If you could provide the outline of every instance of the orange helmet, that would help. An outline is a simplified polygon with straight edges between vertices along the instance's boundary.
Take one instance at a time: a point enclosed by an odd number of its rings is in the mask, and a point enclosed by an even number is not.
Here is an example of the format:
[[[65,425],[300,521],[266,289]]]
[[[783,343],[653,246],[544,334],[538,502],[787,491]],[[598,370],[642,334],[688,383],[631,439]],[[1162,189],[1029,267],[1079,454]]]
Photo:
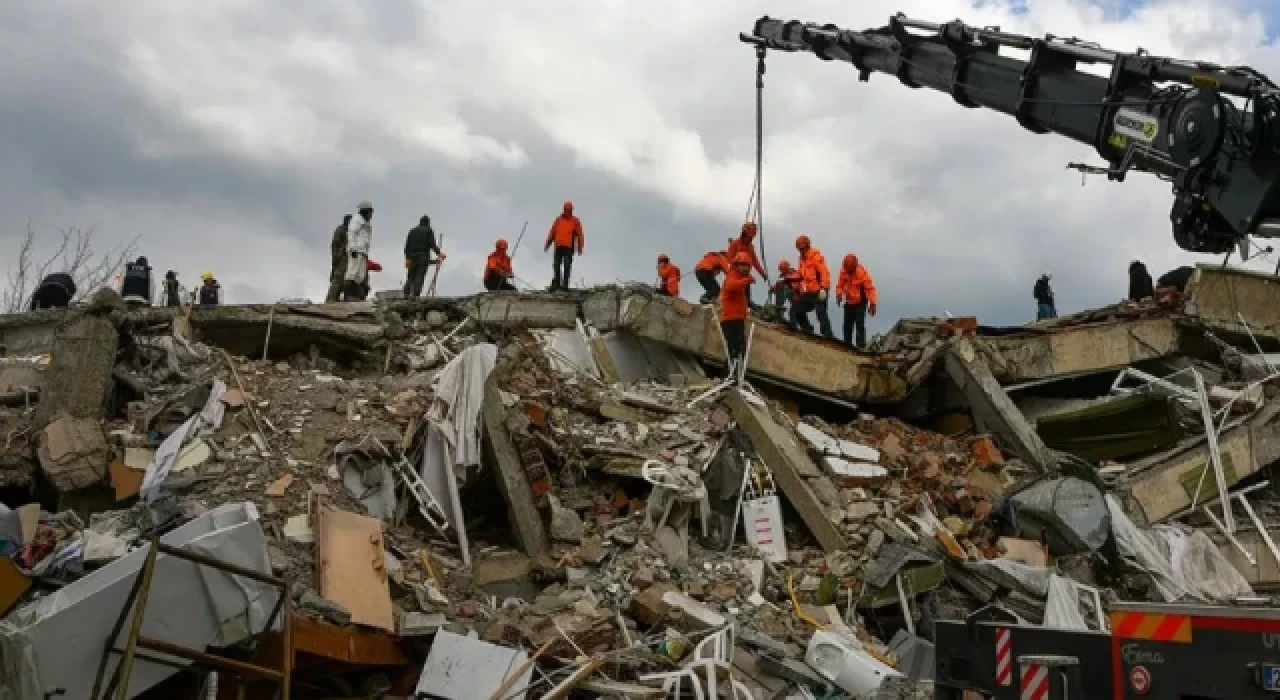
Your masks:
[[[670,259],[668,255],[664,253],[658,255],[657,260],[658,263],[669,263]]]
[[[746,252],[739,252],[734,257],[732,261],[733,265],[745,265],[750,266],[752,263],[751,258]]]
[[[779,260],[778,267],[779,271],[784,273],[790,270],[791,268],[789,261],[785,259]]]
[[[503,238],[499,238],[496,242],[496,250],[501,252],[505,252],[508,248],[508,244],[507,240]]]
[[[802,251],[807,250],[810,246],[810,238],[806,235],[802,234],[798,236],[795,243],[797,250]]]
[[[741,232],[749,237],[754,237],[757,232],[757,225],[753,222],[747,222],[742,225]]]
[[[570,214],[573,212],[574,206],[572,201],[565,201],[563,205],[563,212],[566,214]]]

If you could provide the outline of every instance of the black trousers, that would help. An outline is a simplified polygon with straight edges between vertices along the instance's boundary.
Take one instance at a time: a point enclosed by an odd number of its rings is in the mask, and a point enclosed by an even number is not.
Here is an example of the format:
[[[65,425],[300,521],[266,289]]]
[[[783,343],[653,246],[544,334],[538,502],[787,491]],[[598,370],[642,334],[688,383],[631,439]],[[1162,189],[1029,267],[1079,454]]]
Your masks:
[[[719,297],[720,291],[720,287],[715,272],[710,270],[695,270],[695,278],[704,290],[707,301],[713,301]]]
[[[813,333],[813,327],[807,315],[812,311],[816,312],[819,323],[820,332],[825,336],[835,338],[828,314],[827,302],[820,299],[818,292],[802,293],[793,303],[791,312],[792,323],[798,328],[806,332]]]
[[[483,284],[486,290],[491,291],[516,291],[516,287],[506,278],[500,275],[492,274],[484,277]]]
[[[731,320],[729,321],[721,321],[720,325],[726,342],[729,362],[741,359],[746,353],[746,327],[745,320]]]
[[[343,292],[343,301],[362,301],[366,300],[369,290],[368,285],[354,281],[349,280],[344,281]]]
[[[574,254],[573,246],[556,246],[554,250],[552,291],[569,288],[571,272]]]
[[[843,332],[843,341],[860,349],[864,348],[866,343],[866,330],[865,325],[868,306],[868,301],[864,299],[856,304],[845,304],[844,309]],[[856,329],[856,344],[854,340],[854,333]]]
[[[433,261],[428,260],[422,261],[410,260],[404,290],[404,295],[408,298],[417,298],[422,294],[426,272]]]

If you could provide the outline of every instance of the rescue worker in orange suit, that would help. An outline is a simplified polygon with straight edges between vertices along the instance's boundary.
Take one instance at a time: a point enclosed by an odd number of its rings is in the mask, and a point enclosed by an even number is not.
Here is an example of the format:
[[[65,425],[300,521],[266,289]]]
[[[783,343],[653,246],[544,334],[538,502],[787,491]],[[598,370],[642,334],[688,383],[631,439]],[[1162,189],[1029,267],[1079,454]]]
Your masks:
[[[516,288],[511,281],[514,277],[512,261],[507,252],[508,248],[508,241],[500,238],[496,242],[494,251],[488,255],[483,276],[483,285],[486,290],[493,291],[505,290],[515,292]]]
[[[710,303],[719,297],[720,291],[720,285],[717,278],[721,273],[728,274],[730,266],[727,250],[706,252],[695,266],[694,276],[704,290],[704,294],[699,298],[699,303],[704,304]]]
[[[739,253],[733,258],[732,266],[726,275],[720,294],[720,324],[725,341],[728,358],[731,366],[743,359],[746,351],[746,320],[748,313],[749,286],[755,282],[751,274],[752,264],[750,255]]]
[[[836,286],[836,304],[844,306],[843,341],[860,349],[865,348],[866,338],[865,322],[868,312],[874,317],[877,311],[877,292],[873,281],[865,267],[861,266],[856,255],[848,253],[844,258]],[[856,328],[856,345],[854,341],[854,332]]]
[[[749,258],[751,265],[758,274],[768,282],[769,277],[763,266],[756,255],[754,241],[758,232],[757,225],[753,222],[747,222],[742,225],[740,236],[730,241],[727,253],[730,260],[735,260],[740,253],[746,254]],[[748,302],[751,306],[750,291],[748,287]]]
[[[788,325],[791,325],[787,311],[788,306],[794,307],[799,293],[799,272],[791,267],[789,261],[783,259],[778,262],[779,279],[769,288],[773,296],[772,302],[782,317],[788,319]]]
[[[584,237],[581,222],[573,213],[575,207],[570,200],[563,203],[562,214],[553,222],[544,246],[544,251],[555,247],[553,262],[553,278],[550,291],[565,290],[569,288],[573,257],[583,253]]]
[[[657,257],[657,267],[658,281],[656,285],[656,291],[662,295],[672,297],[679,297],[679,287],[681,276],[679,268],[671,263],[668,255],[664,253]]]
[[[799,280],[799,294],[798,301],[792,305],[792,324],[805,332],[814,332],[808,317],[809,312],[815,311],[819,322],[820,331],[824,336],[834,338],[828,314],[828,296],[831,283],[829,268],[821,252],[811,246],[810,238],[806,235],[800,235],[796,240],[796,248],[800,254],[798,266]]]

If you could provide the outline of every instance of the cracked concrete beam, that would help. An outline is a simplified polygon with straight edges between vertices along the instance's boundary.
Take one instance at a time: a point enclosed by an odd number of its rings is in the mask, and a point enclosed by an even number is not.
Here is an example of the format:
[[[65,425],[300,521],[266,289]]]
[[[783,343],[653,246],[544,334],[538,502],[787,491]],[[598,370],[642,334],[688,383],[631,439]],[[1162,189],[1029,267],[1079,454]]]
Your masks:
[[[985,360],[978,356],[975,346],[965,337],[954,342],[945,354],[944,366],[946,372],[964,394],[973,412],[1007,445],[1024,461],[1043,472],[1054,468],[1056,461],[1035,431],[995,378]]]
[[[491,457],[497,473],[498,487],[508,506],[508,516],[519,547],[532,558],[549,549],[548,534],[536,505],[532,486],[506,423],[506,410],[498,383],[505,375],[521,361],[523,353],[519,343],[511,343],[503,349],[492,372],[486,381],[482,411],[483,430],[482,441],[486,457]]]

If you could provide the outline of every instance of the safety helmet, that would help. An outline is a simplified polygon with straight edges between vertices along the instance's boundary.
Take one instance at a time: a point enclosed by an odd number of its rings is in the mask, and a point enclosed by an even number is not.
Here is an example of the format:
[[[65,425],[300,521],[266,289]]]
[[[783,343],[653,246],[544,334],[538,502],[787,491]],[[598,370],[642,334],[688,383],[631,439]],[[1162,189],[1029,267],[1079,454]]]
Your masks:
[[[501,251],[506,251],[508,247],[508,241],[504,238],[499,238],[496,242],[496,250]]]
[[[808,249],[810,246],[810,238],[806,235],[802,234],[797,237],[795,244],[797,249],[801,251]]]
[[[201,272],[201,280],[212,280],[214,277],[212,272],[208,271]]]
[[[739,252],[734,257],[732,263],[735,265],[746,265],[750,266],[752,263],[750,255],[744,252]]]
[[[666,253],[658,254],[657,261],[659,263],[670,263],[670,258]]]
[[[784,272],[789,271],[791,268],[789,261],[785,259],[779,260],[778,267],[779,271]]]
[[[574,206],[573,201],[565,201],[563,205],[563,209],[564,213],[569,214],[573,212]]]

